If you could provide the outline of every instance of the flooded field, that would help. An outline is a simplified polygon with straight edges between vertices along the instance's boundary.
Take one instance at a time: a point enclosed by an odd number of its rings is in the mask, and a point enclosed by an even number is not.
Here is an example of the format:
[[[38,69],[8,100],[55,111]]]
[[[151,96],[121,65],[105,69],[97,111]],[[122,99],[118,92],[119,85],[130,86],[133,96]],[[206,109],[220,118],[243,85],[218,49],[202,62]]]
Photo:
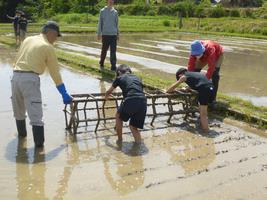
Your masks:
[[[128,63],[140,70],[149,70],[157,74],[161,74],[165,77],[174,79],[173,75],[180,66],[187,66],[189,51],[189,47],[192,40],[199,39],[211,39],[217,41],[222,44],[225,50],[225,59],[221,71],[220,92],[240,97],[244,99],[249,100],[256,105],[267,106],[267,91],[266,87],[267,83],[265,76],[267,73],[267,57],[265,56],[267,52],[267,40],[250,39],[234,37],[210,36],[182,33],[147,33],[145,34],[122,34],[118,46],[118,63]],[[101,43],[96,40],[96,36],[92,34],[87,35],[65,35],[62,39],[63,41],[59,42],[58,46],[63,49],[77,52],[92,56],[98,59],[100,53]],[[106,65],[108,68],[110,65],[107,58]]]
[[[27,140],[17,140],[15,122],[12,115],[10,80],[12,73],[11,65],[14,57],[14,53],[0,47],[0,133],[2,137],[0,141],[0,199],[42,200],[47,199],[111,199],[164,199],[195,200],[222,199],[262,200],[267,199],[267,133],[242,126],[238,128],[234,122],[228,121],[224,122],[218,119],[210,119],[212,130],[209,135],[201,135],[193,124],[185,123],[180,116],[172,120],[174,124],[171,128],[164,118],[157,118],[154,128],[147,123],[142,134],[144,142],[141,146],[134,145],[128,128],[124,128],[124,140],[121,147],[117,147],[115,133],[112,128],[94,133],[90,130],[74,137],[65,131],[65,127],[62,101],[51,79],[48,75],[41,76],[41,87],[43,102],[46,141],[44,150],[40,151],[34,149],[31,127],[27,124],[28,134]],[[63,68],[61,72],[67,88],[72,93],[81,93],[104,92],[110,84],[98,79]],[[114,123],[110,121],[108,126],[113,127]]]

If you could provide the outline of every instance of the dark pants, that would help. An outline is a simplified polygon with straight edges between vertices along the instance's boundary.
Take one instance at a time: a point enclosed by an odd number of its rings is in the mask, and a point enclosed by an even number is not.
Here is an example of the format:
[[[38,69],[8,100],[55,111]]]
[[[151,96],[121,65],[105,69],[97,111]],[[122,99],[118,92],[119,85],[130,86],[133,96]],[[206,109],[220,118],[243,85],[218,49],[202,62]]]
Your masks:
[[[219,85],[220,75],[220,69],[223,61],[224,55],[223,57],[223,53],[219,58],[216,63],[214,72],[213,73],[212,78],[214,93],[214,98],[213,96],[214,101],[216,101],[217,93]],[[195,70],[193,71],[197,72],[200,72],[202,69],[207,63],[202,63],[197,61],[196,63]]]
[[[143,129],[144,124],[146,115],[147,107],[147,100],[144,98],[134,98],[130,99],[126,99],[120,106],[118,110],[118,113],[120,113],[120,119],[125,122],[127,122],[130,118],[130,125],[140,129]]]
[[[219,85],[220,76],[219,71],[220,73],[220,68],[215,68],[215,69],[212,76],[213,90],[214,92],[213,93],[214,97],[213,95],[213,100],[216,101],[217,93]],[[200,70],[202,69],[196,69],[193,71],[198,72],[202,71]]]
[[[110,46],[110,58],[111,68],[113,68],[113,70],[116,66],[117,57],[116,59],[117,40],[117,36],[115,35],[103,35],[102,38],[102,43],[101,58],[99,64],[102,66],[104,66],[104,62],[107,54],[107,52]]]

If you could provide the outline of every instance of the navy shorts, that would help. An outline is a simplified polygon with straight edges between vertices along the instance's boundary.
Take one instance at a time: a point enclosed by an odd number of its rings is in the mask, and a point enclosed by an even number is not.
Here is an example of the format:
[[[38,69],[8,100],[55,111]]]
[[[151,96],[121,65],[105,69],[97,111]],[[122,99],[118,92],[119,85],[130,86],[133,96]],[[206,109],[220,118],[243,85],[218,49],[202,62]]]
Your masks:
[[[147,107],[147,102],[145,98],[133,98],[131,99],[126,99],[120,106],[118,110],[118,112],[120,115],[120,119],[125,122],[127,122],[130,118],[130,125],[131,125],[137,128],[143,129],[145,119],[146,115]]]
[[[214,98],[214,91],[213,86],[205,86],[207,87],[203,87],[199,89],[198,94],[199,92],[198,97],[198,101],[200,104],[201,105],[208,105],[208,104],[213,102]]]

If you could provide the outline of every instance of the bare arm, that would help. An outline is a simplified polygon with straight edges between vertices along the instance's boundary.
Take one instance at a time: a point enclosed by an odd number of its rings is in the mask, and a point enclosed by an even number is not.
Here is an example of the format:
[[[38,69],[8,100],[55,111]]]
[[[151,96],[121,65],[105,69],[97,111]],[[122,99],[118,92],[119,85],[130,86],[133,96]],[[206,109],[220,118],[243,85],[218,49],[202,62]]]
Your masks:
[[[8,15],[5,16],[8,18],[14,20],[15,18]]]
[[[185,76],[181,76],[183,77],[180,77],[180,79],[169,87],[166,91],[168,93],[173,92],[176,87],[177,87],[182,83],[186,81],[186,77]]]
[[[115,88],[112,86],[106,91],[105,98],[105,100],[107,100]]]

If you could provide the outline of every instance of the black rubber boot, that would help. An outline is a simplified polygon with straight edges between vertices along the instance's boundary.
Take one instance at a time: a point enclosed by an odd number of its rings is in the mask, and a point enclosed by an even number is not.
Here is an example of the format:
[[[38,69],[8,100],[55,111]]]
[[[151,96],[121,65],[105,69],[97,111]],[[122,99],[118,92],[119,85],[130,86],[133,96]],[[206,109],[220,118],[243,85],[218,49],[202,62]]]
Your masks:
[[[26,137],[27,135],[26,124],[25,120],[16,120],[16,123],[18,135],[20,137]]]
[[[32,126],[33,135],[35,146],[36,147],[43,147],[44,139],[44,127],[42,126]]]

